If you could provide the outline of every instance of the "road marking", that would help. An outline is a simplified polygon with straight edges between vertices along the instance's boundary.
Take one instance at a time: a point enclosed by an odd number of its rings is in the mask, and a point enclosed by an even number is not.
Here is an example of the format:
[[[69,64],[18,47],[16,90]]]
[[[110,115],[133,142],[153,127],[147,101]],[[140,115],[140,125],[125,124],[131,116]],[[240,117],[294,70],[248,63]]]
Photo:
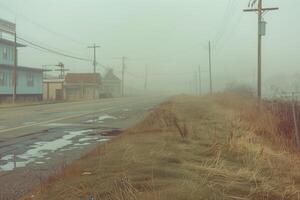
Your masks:
[[[82,117],[82,116],[94,114],[105,111],[112,109],[114,107],[111,107],[103,109],[96,111],[98,112],[90,112],[82,114],[75,115],[59,118],[49,120],[41,122],[34,123],[27,125],[20,126],[12,128],[4,129],[0,130],[0,133],[3,133],[17,130],[25,128],[27,128],[40,125],[44,125],[49,123],[53,123],[56,122],[70,119],[75,118]]]

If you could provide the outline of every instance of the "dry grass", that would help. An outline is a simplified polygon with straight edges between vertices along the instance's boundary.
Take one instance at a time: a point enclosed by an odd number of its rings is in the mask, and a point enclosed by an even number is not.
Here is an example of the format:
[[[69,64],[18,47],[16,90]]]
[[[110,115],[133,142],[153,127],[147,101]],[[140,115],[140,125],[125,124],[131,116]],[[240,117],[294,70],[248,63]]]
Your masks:
[[[179,96],[163,104],[140,123],[109,143],[96,149],[82,159],[69,166],[65,166],[62,171],[48,180],[40,191],[36,193],[34,198],[26,199],[68,200],[93,198],[107,200],[126,200],[131,199],[154,200],[173,199],[171,200],[198,199],[208,200],[213,199],[299,199],[300,186],[299,159],[297,154],[278,148],[266,140],[266,136],[272,136],[276,126],[276,119],[268,113],[258,117],[255,113],[255,100],[237,96],[223,94],[222,96],[212,97],[202,97]]]

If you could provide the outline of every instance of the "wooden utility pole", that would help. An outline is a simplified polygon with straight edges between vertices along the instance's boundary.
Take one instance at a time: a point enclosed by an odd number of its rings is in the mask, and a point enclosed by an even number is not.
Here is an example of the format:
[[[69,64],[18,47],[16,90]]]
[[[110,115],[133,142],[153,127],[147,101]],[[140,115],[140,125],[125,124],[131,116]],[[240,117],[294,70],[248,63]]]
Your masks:
[[[210,40],[208,46],[209,44],[209,74],[210,78],[209,76],[210,80],[210,93],[212,96],[213,91],[212,80],[212,71],[211,66],[212,68],[211,64],[212,66],[211,59],[211,43]]]
[[[61,62],[59,63],[56,65],[54,65],[60,68],[56,69],[55,70],[55,71],[59,71],[60,73],[59,77],[60,79],[64,79],[65,77],[65,72],[70,70],[68,68],[67,70],[62,62]]]
[[[262,95],[261,84],[261,79],[262,75],[261,71],[262,57],[262,36],[266,35],[265,34],[265,22],[262,21],[262,17],[265,12],[274,10],[278,10],[279,8],[276,7],[272,8],[263,8],[262,1],[263,0],[250,0],[249,5],[249,6],[253,7],[256,2],[258,1],[258,4],[257,9],[252,9],[254,8],[248,9],[244,9],[244,12],[257,12],[258,14],[258,47],[257,54],[258,52],[257,59],[257,95],[260,100]]]
[[[198,85],[199,87],[198,82],[198,74],[196,70],[194,73],[194,91],[195,95],[198,95],[198,90],[199,92]]]
[[[124,81],[125,77],[125,67],[126,69],[125,62],[126,58],[124,55],[122,58],[122,95],[124,98],[125,94],[125,79]]]
[[[262,57],[261,52],[262,43],[261,45],[262,39],[261,27],[262,15],[262,0],[259,0],[258,3],[258,48],[257,53],[258,51],[257,59],[258,57],[257,64],[258,72],[257,86],[258,86],[257,90],[257,94],[260,100],[261,98],[261,55]]]
[[[145,71],[145,79],[144,90],[147,91],[148,87],[148,67],[146,64]]]
[[[199,64],[198,69],[198,82],[199,86],[198,87],[199,91],[198,92],[200,97],[202,94],[202,85],[201,80],[202,82],[201,77],[201,67]]]
[[[94,42],[94,45],[92,46],[88,46],[88,48],[93,48],[94,50],[94,56],[93,63],[94,69],[94,73],[96,73],[97,60],[96,59],[96,49],[101,47],[99,46],[97,46]]]

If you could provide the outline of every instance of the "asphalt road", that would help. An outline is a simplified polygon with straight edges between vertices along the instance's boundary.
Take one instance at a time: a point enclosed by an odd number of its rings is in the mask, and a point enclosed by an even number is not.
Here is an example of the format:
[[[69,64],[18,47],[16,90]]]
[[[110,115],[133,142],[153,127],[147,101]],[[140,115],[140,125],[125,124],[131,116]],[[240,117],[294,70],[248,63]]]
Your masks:
[[[56,123],[60,123],[68,120],[77,119],[81,117],[88,116],[98,113],[108,111],[119,110],[123,108],[126,109],[126,107],[133,105],[140,106],[147,106],[147,104],[159,103],[163,98],[159,97],[132,97],[130,98],[106,99],[94,101],[67,103],[49,104],[33,106],[17,107],[16,108],[0,109],[0,139],[1,141],[31,133],[34,131],[38,131],[37,127],[40,127],[40,131],[48,125]]]
[[[132,126],[144,118],[151,109],[167,99],[167,97],[157,96],[149,96],[145,97],[132,97],[109,99],[105,99],[92,101],[52,104],[7,108],[0,109],[0,196],[13,199],[29,191],[40,182],[41,177],[45,178],[64,163],[72,162],[98,145],[111,139],[111,136],[106,136],[105,133],[114,133]],[[28,184],[29,176],[32,181]]]

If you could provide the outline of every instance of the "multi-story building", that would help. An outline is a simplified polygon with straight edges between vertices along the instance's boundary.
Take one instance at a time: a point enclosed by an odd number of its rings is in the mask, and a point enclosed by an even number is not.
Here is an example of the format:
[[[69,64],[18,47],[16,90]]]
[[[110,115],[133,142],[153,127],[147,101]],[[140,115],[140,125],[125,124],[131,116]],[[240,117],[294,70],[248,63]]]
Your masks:
[[[42,100],[43,94],[43,70],[41,69],[19,66],[17,66],[16,75],[17,73],[16,88],[16,101],[23,101]],[[6,39],[0,38],[0,102],[9,101],[11,100],[13,95],[14,89],[14,79],[13,81],[14,73],[14,42]],[[26,47],[21,44],[17,44],[17,47]]]

